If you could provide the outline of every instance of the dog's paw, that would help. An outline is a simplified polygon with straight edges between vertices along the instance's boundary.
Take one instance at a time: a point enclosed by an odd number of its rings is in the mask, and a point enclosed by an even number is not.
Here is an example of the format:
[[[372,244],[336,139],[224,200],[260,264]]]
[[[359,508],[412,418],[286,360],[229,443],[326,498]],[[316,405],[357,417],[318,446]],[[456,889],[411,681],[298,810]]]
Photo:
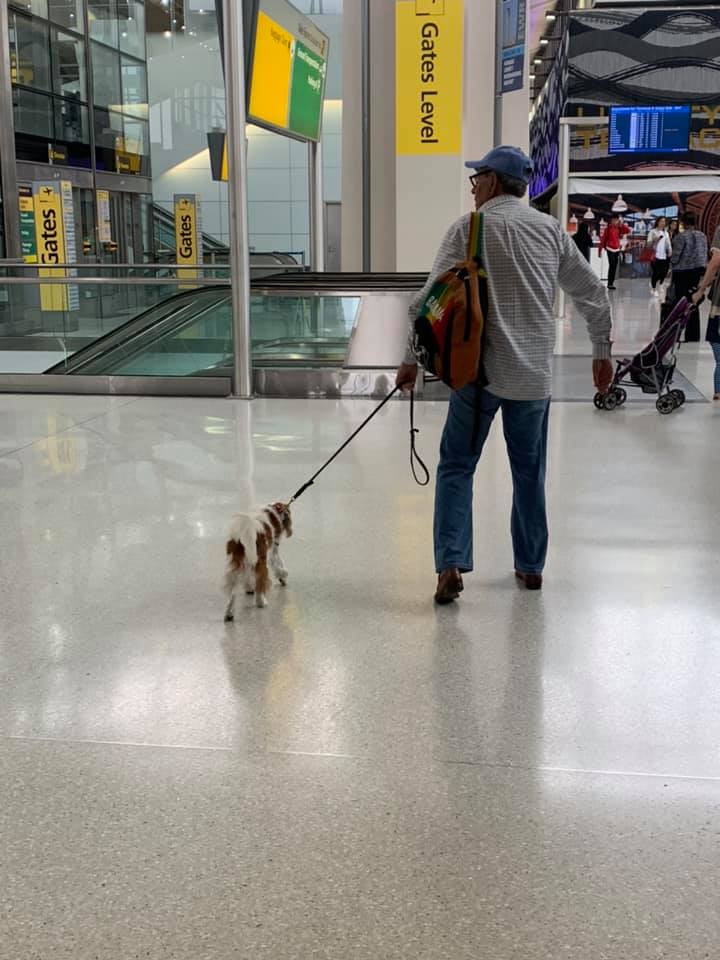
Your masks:
[[[246,590],[246,595],[249,596],[253,596],[255,593],[255,591],[253,590]]]
[[[226,623],[230,623],[234,622],[234,615],[231,613],[226,613],[224,618],[224,622]]]
[[[278,581],[282,586],[286,586],[288,582],[288,574],[286,573],[284,574],[283,574],[278,577]]]
[[[261,594],[256,594],[256,606],[259,608],[263,608],[267,607],[268,602],[266,597]]]

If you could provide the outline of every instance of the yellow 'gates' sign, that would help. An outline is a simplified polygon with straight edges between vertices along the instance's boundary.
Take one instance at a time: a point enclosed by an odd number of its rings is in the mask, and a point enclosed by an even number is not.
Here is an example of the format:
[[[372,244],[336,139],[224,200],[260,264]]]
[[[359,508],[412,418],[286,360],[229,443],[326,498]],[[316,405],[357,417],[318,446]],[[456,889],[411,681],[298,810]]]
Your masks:
[[[463,46],[463,0],[396,0],[396,150],[398,155],[452,155],[461,153],[462,143]]]
[[[202,261],[201,240],[197,201],[197,196],[193,194],[175,195],[174,200],[176,247],[177,264],[190,267],[195,267]],[[177,270],[178,279],[196,279],[198,275],[197,269]]]
[[[63,208],[63,201],[58,182],[36,182],[34,186],[34,199],[37,248],[37,262],[48,267],[66,262]],[[68,290],[64,284],[40,284],[41,311],[66,311],[68,307]],[[37,270],[40,277],[60,278],[67,276],[63,269],[41,269]]]

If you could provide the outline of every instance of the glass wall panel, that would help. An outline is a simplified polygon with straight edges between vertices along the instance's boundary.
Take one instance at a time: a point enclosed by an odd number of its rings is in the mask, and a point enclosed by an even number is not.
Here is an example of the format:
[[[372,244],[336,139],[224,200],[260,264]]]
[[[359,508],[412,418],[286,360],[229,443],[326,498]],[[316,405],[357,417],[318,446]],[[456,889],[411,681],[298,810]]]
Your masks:
[[[89,34],[91,38],[117,48],[119,37],[117,7],[115,0],[88,0]]]
[[[150,151],[149,140],[149,125],[147,121],[123,115],[123,133],[126,151],[143,156],[149,156]]]
[[[122,93],[122,102],[125,112],[147,117],[148,113],[146,68],[144,64],[138,62],[122,56],[121,69]]]
[[[95,109],[94,113],[95,117],[95,135],[96,145],[98,149],[114,151],[117,145],[118,141],[123,135],[122,115],[114,111]]]
[[[120,3],[119,8],[119,41],[121,50],[126,53],[145,60],[145,10],[142,3],[132,2]]]
[[[86,144],[90,143],[88,108],[84,106],[69,100],[55,100],[54,104],[55,118],[55,138],[62,141]]]
[[[53,27],[51,31],[52,45],[52,61],[53,89],[55,93],[67,97],[72,97],[86,102],[88,98],[87,91],[87,80],[85,62],[85,42]]]
[[[26,17],[10,14],[10,35],[11,69],[12,82],[44,90],[50,90],[50,64],[48,26],[38,21],[33,21]]]
[[[120,59],[118,53],[97,43],[92,43],[91,48],[94,94],[94,101],[96,106],[106,107],[111,106],[120,106],[121,102],[120,69]]]
[[[27,134],[50,141],[53,137],[53,111],[51,98],[46,95],[16,88],[13,92],[14,112],[14,124],[16,133]]]
[[[76,31],[80,33],[84,33],[84,13],[82,0],[49,0],[48,11],[48,15],[50,20],[63,26]]]

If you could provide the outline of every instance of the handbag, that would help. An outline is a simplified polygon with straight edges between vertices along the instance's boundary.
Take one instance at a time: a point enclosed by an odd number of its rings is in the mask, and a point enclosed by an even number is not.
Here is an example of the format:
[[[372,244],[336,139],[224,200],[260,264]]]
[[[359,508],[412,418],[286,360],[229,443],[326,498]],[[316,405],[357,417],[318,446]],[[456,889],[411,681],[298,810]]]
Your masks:
[[[652,246],[645,246],[641,251],[639,255],[639,261],[645,263],[649,263],[653,262],[656,258],[655,248]]]

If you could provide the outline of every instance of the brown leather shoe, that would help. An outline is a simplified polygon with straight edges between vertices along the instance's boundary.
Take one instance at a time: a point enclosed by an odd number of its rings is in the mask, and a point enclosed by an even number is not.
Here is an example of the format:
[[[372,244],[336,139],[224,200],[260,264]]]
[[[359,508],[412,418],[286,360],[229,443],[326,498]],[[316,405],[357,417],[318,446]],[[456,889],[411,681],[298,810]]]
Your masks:
[[[438,605],[445,605],[455,601],[463,590],[464,586],[461,574],[457,568],[449,568],[441,573],[438,578],[438,583],[434,599]]]
[[[516,578],[524,584],[527,590],[537,591],[542,589],[543,579],[541,574],[524,573],[516,570],[515,573]]]

